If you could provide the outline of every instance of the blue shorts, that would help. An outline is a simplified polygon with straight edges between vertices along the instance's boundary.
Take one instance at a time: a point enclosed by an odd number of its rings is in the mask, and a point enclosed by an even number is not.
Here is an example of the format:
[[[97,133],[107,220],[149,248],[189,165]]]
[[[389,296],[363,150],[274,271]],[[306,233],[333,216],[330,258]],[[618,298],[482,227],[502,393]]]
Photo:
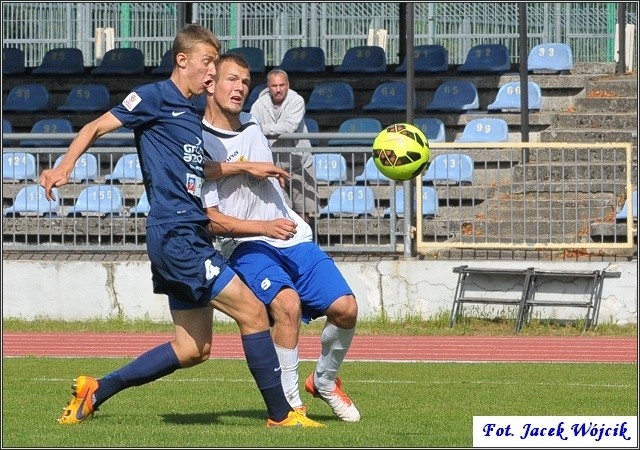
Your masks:
[[[341,296],[353,294],[351,289],[332,259],[313,242],[303,243],[287,248],[277,248],[260,241],[246,241],[239,244],[230,257],[229,264],[265,305],[269,305],[280,290],[287,287],[296,290],[301,300],[302,320],[306,323],[313,319],[322,316],[328,307]]]
[[[151,264],[153,286],[154,294],[168,294],[170,309],[193,309],[205,307],[223,290],[235,275],[222,255],[213,248],[210,235],[203,225],[185,222],[160,224],[147,227],[147,249]]]

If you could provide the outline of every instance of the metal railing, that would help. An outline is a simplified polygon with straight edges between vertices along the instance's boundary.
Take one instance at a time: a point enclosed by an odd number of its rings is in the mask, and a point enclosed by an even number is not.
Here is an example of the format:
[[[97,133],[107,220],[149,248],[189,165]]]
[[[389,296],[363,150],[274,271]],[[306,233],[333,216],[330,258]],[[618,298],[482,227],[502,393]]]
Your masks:
[[[373,191],[375,203],[367,214],[338,214],[315,215],[313,221],[315,240],[327,251],[356,253],[400,253],[406,239],[414,239],[418,253],[429,253],[439,249],[589,249],[625,254],[634,247],[637,226],[631,216],[622,223],[614,218],[626,200],[629,212],[632,186],[632,144],[516,143],[434,143],[430,145],[432,165],[438,155],[457,153],[469,155],[474,162],[472,182],[450,182],[434,181],[432,187],[437,198],[437,212],[423,217],[422,177],[415,178],[415,214],[397,215],[396,193],[402,183],[366,182],[362,184]],[[101,175],[94,181],[70,184],[60,188],[62,210],[55,218],[27,214],[16,217],[3,217],[3,249],[38,251],[86,250],[116,251],[145,249],[146,218],[128,214],[145,190],[141,182],[130,182],[118,184],[124,198],[120,215],[68,217],[66,213],[84,188],[93,184],[113,184],[103,177],[112,171],[120,155],[136,152],[134,148],[94,147],[88,152],[97,155]],[[326,207],[331,193],[339,188],[359,185],[357,179],[371,154],[371,147],[341,147],[319,146],[308,150],[313,153],[332,153],[342,155],[347,163],[347,179],[325,184],[316,182],[318,207]],[[36,156],[36,176],[45,168],[52,167],[55,160],[67,148],[29,148],[4,146],[2,152],[30,152]],[[283,139],[299,138],[326,139],[375,138],[376,133],[309,133],[281,135]],[[36,180],[14,181],[3,178],[3,207],[11,206],[19,190]],[[72,138],[75,134],[50,134],[15,133],[2,135],[5,143],[28,138]],[[286,160],[297,148],[278,148],[274,150],[275,160]],[[404,217],[412,217],[411,236],[404,234]],[[410,204],[411,192],[404,192],[403,204]],[[521,157],[525,148],[530,156],[526,161]],[[119,133],[110,137],[121,139],[128,135]]]

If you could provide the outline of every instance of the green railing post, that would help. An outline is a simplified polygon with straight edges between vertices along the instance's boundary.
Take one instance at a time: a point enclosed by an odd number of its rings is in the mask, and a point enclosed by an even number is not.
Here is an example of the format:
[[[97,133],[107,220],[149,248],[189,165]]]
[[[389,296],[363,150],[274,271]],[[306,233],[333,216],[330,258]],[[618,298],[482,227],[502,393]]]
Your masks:
[[[130,40],[127,39],[131,37],[131,12],[129,3],[120,3],[120,32],[122,40],[120,46],[123,48],[130,48],[131,44]]]

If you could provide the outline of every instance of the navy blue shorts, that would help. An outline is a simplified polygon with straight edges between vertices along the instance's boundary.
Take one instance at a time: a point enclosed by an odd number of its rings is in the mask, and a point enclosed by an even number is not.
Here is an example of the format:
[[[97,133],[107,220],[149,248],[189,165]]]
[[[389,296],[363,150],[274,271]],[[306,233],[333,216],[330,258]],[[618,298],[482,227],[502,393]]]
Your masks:
[[[260,241],[244,241],[231,254],[229,264],[265,305],[269,305],[279,291],[286,287],[295,289],[301,299],[302,321],[306,323],[323,315],[327,308],[341,296],[353,294],[351,289],[332,259],[313,242],[303,243],[286,248],[277,248]]]
[[[168,295],[171,309],[192,309],[204,307],[223,290],[235,275],[224,257],[213,248],[210,235],[203,225],[185,222],[161,224],[147,227],[147,249],[151,264],[153,287],[154,293]]]

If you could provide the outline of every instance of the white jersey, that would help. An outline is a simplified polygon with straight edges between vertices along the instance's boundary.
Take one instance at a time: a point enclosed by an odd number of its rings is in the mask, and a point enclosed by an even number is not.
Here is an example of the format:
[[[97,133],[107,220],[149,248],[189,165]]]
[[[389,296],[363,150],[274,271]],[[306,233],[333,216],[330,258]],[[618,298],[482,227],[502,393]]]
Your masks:
[[[261,236],[234,238],[239,242],[253,240],[264,241],[275,247],[289,247],[299,243],[312,241],[312,231],[309,225],[287,205],[284,193],[277,179],[270,177],[264,180],[258,180],[248,174],[241,174],[222,178],[214,181],[206,181],[202,189],[202,199],[205,207],[218,206],[219,211],[226,215],[245,220],[257,220],[266,221],[281,218],[287,218],[296,222],[297,230],[293,238],[286,240],[277,239]],[[238,131],[223,130],[215,127],[203,118],[203,146],[213,161],[222,162],[248,161],[255,162],[273,162],[271,148],[255,118],[250,114],[242,112],[239,117],[242,125]],[[223,252],[227,253],[232,240],[227,238],[223,242]]]

